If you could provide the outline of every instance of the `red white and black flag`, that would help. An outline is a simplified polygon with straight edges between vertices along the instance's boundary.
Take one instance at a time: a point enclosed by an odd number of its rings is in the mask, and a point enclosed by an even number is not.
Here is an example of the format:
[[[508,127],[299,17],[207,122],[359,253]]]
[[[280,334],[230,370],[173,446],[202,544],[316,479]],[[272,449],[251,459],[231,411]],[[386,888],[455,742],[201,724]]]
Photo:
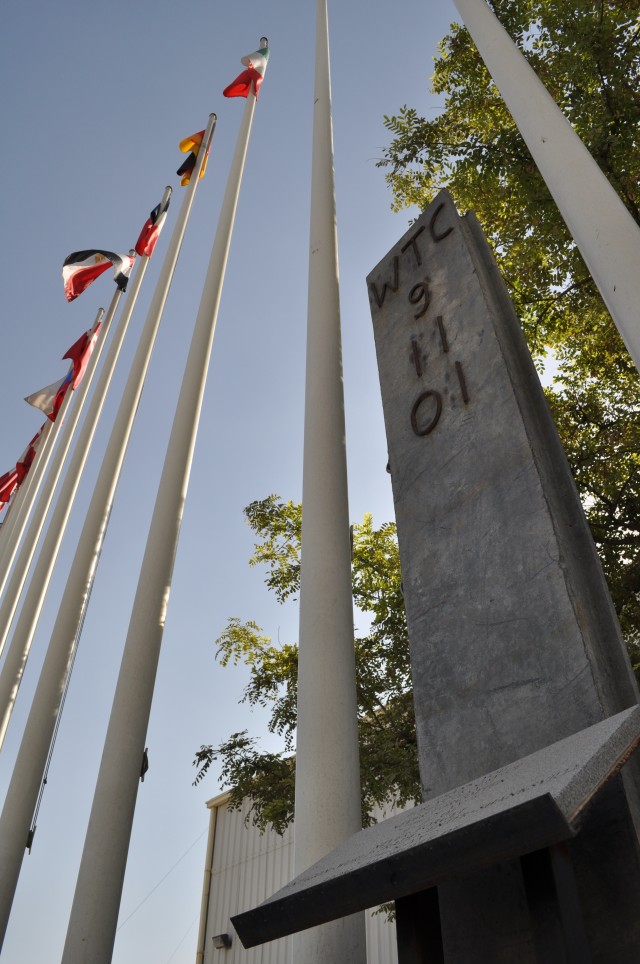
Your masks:
[[[152,210],[148,219],[143,227],[135,246],[136,253],[141,256],[144,255],[151,257],[157,241],[165,221],[170,201],[171,191],[167,189],[160,203]]]
[[[91,249],[74,252],[67,257],[63,264],[62,273],[64,284],[65,296],[69,302],[76,298],[98,277],[112,266],[114,267],[114,281],[119,288],[124,291],[134,263],[133,257],[104,250]]]

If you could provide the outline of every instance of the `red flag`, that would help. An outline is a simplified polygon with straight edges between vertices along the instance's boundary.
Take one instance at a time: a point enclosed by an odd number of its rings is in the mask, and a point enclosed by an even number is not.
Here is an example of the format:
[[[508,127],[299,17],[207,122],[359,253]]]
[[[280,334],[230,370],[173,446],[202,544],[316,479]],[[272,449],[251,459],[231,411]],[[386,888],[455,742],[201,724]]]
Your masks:
[[[81,336],[62,357],[70,360],[73,364],[73,378],[72,387],[75,391],[83,377],[97,339],[101,326],[100,320],[93,329],[90,329]]]
[[[138,255],[145,255],[151,257],[165,220],[170,201],[170,195],[171,189],[169,188],[161,201],[152,211],[148,219],[143,227],[135,246],[135,250]]]
[[[15,468],[0,476],[0,509],[8,502],[18,483],[18,474]]]
[[[16,471],[16,485],[21,485],[33,462],[36,455],[38,446],[42,432],[42,426],[38,433],[32,439],[22,455],[16,464],[15,473]]]

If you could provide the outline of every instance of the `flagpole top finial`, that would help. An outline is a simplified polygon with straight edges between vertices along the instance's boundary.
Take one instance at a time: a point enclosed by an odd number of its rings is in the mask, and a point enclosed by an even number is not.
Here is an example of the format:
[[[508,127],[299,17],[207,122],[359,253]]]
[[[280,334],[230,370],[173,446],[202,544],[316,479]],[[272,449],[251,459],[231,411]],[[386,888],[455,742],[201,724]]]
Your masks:
[[[260,37],[260,46],[263,47],[267,47],[269,46],[268,42],[268,38],[264,37]]]

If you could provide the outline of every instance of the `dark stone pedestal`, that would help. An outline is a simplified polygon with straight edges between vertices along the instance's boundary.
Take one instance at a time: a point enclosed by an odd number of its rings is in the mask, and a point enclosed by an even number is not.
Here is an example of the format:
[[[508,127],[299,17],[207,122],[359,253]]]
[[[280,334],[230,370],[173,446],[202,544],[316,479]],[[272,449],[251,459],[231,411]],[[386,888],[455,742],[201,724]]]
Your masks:
[[[640,895],[636,884],[640,868],[636,838],[629,828],[626,800],[619,771],[640,743],[640,707],[636,706],[559,742],[358,833],[257,908],[232,919],[245,948],[392,900],[396,900],[399,964],[629,964],[640,960]]]

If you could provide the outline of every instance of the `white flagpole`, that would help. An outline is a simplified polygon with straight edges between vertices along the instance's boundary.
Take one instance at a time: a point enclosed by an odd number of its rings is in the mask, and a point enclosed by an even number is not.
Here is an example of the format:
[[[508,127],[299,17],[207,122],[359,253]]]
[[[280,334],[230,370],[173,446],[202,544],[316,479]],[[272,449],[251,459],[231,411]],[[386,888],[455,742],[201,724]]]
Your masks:
[[[189,186],[171,239],[132,365],[82,529],[49,644],[43,675],[43,688],[38,688],[34,702],[48,707],[44,717],[54,721],[69,658],[69,648],[77,637],[91,590],[117,486],[155,341],[197,187],[198,173],[204,160],[200,157]],[[0,749],[6,735],[36,624],[32,618],[25,616],[24,625],[18,624],[10,650],[0,675]],[[212,114],[204,140],[204,145],[209,145],[216,119]],[[28,754],[30,760],[38,759],[33,749]]]
[[[65,442],[68,451],[72,441],[102,349],[106,333],[103,326],[93,348],[92,354],[97,353],[96,361],[89,372],[88,365],[84,377],[89,379],[85,391],[75,390],[67,390],[54,423],[47,419],[45,426],[46,435],[39,443],[37,454],[24,482],[17,494],[23,496],[11,516],[12,525],[0,547],[0,597],[4,589],[10,568],[13,563],[21,540],[29,520],[34,503],[39,491],[56,442],[65,422],[67,407],[74,395],[74,414],[72,422],[67,430]],[[100,308],[92,329],[93,331],[104,316],[104,309]],[[51,499],[60,473],[56,477],[51,479]],[[41,524],[35,536],[36,544],[41,531]],[[62,471],[63,461],[59,459],[58,464]],[[47,504],[42,517],[49,510]]]
[[[79,421],[85,399],[88,394],[94,374],[97,369],[103,344],[117,308],[122,292],[118,287],[114,292],[103,326],[104,335],[96,345],[86,369],[84,378],[77,391],[78,398],[62,431],[60,443],[56,449],[44,488],[34,510],[8,583],[9,566],[2,576],[2,584],[5,590],[0,607],[0,654],[3,652],[38,543],[65,464],[65,460],[72,444],[76,427]],[[43,557],[44,546],[56,544],[50,527],[35,572],[43,571],[40,561]],[[35,574],[31,581],[27,598],[35,599],[38,587]],[[0,675],[1,681],[6,665],[6,661]],[[4,704],[0,702],[0,714]],[[0,749],[3,740],[0,736]],[[9,561],[8,554],[4,561]],[[63,537],[60,531],[59,540]]]
[[[6,567],[3,560],[9,544],[12,540],[11,534],[22,513],[22,506],[32,485],[31,473],[38,463],[44,462],[46,450],[47,462],[52,446],[48,444],[51,437],[51,430],[55,423],[47,419],[42,429],[44,437],[38,447],[38,451],[26,479],[13,495],[7,507],[0,531],[0,576],[11,567],[11,563]],[[3,588],[0,584],[0,596]]]
[[[0,820],[0,861],[5,870],[0,878],[0,947],[4,937],[24,852],[24,842],[29,829],[47,759],[67,673],[93,581],[118,480],[160,320],[173,275],[199,179],[199,174],[215,124],[215,115],[211,115],[201,150],[173,233],[131,369],[65,588],[30,711]],[[20,659],[25,643],[29,644],[35,628],[32,621],[25,625],[11,668],[7,666],[10,652],[0,677],[0,746],[6,732],[24,666],[24,659]],[[142,256],[144,267],[148,262],[148,256]],[[6,669],[6,688],[2,681]]]
[[[636,366],[640,370],[640,233],[640,229],[603,173],[531,67],[484,0],[453,0],[466,26],[505,102],[568,227]]]
[[[146,270],[148,258],[144,255],[134,276],[126,305],[88,413],[67,470],[22,606],[0,674],[0,751],[3,744],[43,604],[89,451],[128,325]],[[23,545],[0,610],[0,652],[7,640],[39,538],[61,474],[81,409],[79,405],[56,453],[56,458]],[[116,288],[107,317],[109,324],[123,292]],[[83,390],[90,370],[88,365],[79,392]],[[84,401],[91,382],[90,378],[80,401]]]
[[[47,417],[42,428],[42,436],[38,444],[36,455],[24,481],[18,489],[7,510],[2,530],[2,539],[0,543],[0,597],[4,589],[10,568],[14,559],[18,544],[24,532],[30,513],[52,453],[66,408],[70,401],[71,392],[67,390],[55,422],[51,422]],[[99,310],[104,315],[104,309]]]
[[[303,475],[303,492],[294,850],[294,873],[301,873],[361,827],[361,815],[353,617],[339,293],[327,0],[317,0],[314,110]],[[297,964],[366,964],[365,914],[358,914],[293,936],[293,958]]]
[[[200,303],[149,532],[116,689],[78,877],[63,956],[61,964],[79,964],[89,959],[94,964],[106,964],[111,961],[144,747],[182,517],[237,203],[255,106],[255,96],[251,91],[247,98]]]
[[[135,271],[127,301],[110,345],[51,519],[0,676],[0,689],[4,694],[0,709],[4,713],[3,739],[21,676],[75,495],[135,302],[149,259],[142,255],[140,267]],[[0,949],[3,942],[18,879],[30,823],[36,801],[43,767],[38,768],[38,758],[31,759],[25,746],[26,730],[0,818],[0,918]],[[117,288],[105,321],[105,327],[118,306],[122,291]],[[28,789],[33,782],[36,786],[31,807]],[[47,749],[44,754],[43,765],[46,760]],[[29,721],[34,717],[32,708]],[[50,719],[51,729],[55,721]],[[86,373],[80,391],[87,377]]]

